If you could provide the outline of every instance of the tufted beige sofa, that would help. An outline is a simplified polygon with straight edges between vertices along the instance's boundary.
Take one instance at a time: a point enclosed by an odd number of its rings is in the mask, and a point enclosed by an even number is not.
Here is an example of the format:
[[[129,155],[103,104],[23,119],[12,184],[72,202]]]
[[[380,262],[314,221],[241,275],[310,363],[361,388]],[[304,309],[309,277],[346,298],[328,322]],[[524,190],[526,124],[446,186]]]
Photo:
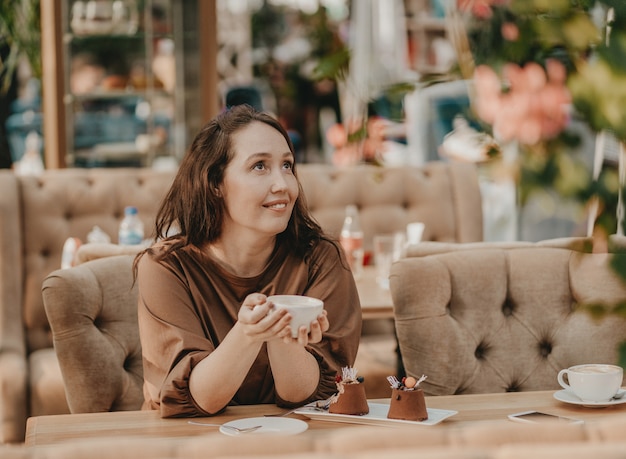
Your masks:
[[[0,445],[0,456],[4,459],[81,459],[87,457],[91,459],[131,459],[141,457],[177,459],[214,458],[249,459],[274,458],[309,459],[378,459],[382,458],[409,459],[420,457],[443,459],[586,459],[594,457],[605,459],[624,459],[626,455],[626,416],[610,414],[606,420],[574,425],[560,423],[529,425],[510,422],[479,422],[475,424],[466,424],[456,428],[420,427],[391,427],[369,426],[347,427],[325,431],[323,435],[300,435],[276,437],[256,435],[228,437],[216,432],[185,439],[124,437],[120,434],[113,438],[74,440],[48,446],[32,446]]]
[[[344,219],[345,205],[356,204],[360,211],[360,218],[364,233],[365,250],[371,250],[373,235],[405,231],[407,223],[422,221],[426,224],[422,239],[426,241],[471,243],[483,240],[482,204],[476,169],[474,165],[458,163],[431,162],[420,168],[384,168],[363,165],[339,170],[326,165],[314,165],[298,166],[298,172],[309,207],[315,217],[324,229],[333,236],[338,236]]]
[[[43,303],[41,289],[44,278],[60,266],[62,247],[68,236],[84,240],[94,225],[98,225],[116,241],[116,233],[125,205],[136,205],[147,229],[152,227],[158,206],[173,177],[173,172],[160,172],[144,169],[68,169],[47,171],[40,177],[18,177],[9,171],[0,171],[0,342],[0,442],[18,442],[23,440],[27,416],[68,412],[61,376]],[[313,214],[330,234],[337,235],[342,223],[345,204],[356,203],[361,210],[367,248],[374,233],[403,230],[408,222],[419,220],[426,223],[425,239],[443,241],[477,241],[482,239],[482,218],[480,193],[475,169],[468,165],[430,163],[419,169],[383,169],[372,166],[338,169],[325,165],[298,165],[298,173]]]
[[[116,241],[116,231],[126,205],[136,205],[145,224],[151,226],[150,221],[156,213],[159,201],[172,179],[172,173],[159,173],[148,170],[68,170],[48,171],[41,177],[19,177],[8,171],[0,171],[0,384],[1,390],[0,411],[0,442],[23,442],[26,416],[68,412],[61,378],[41,295],[41,284],[46,275],[60,267],[63,244],[68,237],[77,237],[84,241],[94,225],[98,225]]]
[[[428,375],[422,386],[429,395],[439,395],[558,389],[557,374],[560,369],[583,363],[618,363],[618,348],[626,339],[626,318],[613,314],[598,318],[592,316],[584,306],[605,305],[610,307],[626,300],[626,285],[611,268],[610,263],[617,262],[624,266],[626,253],[589,253],[537,244],[514,244],[506,248],[487,244],[478,244],[478,248],[467,248],[402,259],[393,265],[390,278],[397,334],[406,371],[413,376]]]

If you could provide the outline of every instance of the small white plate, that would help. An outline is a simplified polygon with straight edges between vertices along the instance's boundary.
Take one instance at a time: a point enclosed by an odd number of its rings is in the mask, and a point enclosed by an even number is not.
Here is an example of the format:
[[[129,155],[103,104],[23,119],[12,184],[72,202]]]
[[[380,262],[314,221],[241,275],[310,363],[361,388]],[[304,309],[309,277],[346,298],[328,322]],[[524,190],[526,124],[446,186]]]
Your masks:
[[[433,425],[437,424],[445,419],[458,413],[457,411],[427,408],[428,415],[428,419],[424,421],[414,421],[394,419],[387,418],[389,408],[389,404],[384,404],[368,402],[369,408],[369,413],[361,416],[357,415],[347,415],[330,413],[327,411],[321,411],[313,407],[306,406],[294,412],[300,414],[315,420],[343,422],[348,423],[387,426],[398,424],[421,425]]]
[[[307,422],[298,419],[275,417],[254,417],[235,420],[226,423],[219,428],[220,432],[226,435],[232,436],[265,434],[276,435],[294,435],[305,431],[309,428]],[[232,429],[224,428],[223,426],[230,426],[240,428],[246,428],[260,425],[262,427],[254,431],[245,433],[238,432]]]
[[[560,401],[567,403],[589,407],[604,407],[626,403],[626,394],[620,398],[605,402],[594,402],[584,401],[579,398],[571,392],[564,389],[553,394],[554,398]],[[618,393],[626,392],[623,388]]]

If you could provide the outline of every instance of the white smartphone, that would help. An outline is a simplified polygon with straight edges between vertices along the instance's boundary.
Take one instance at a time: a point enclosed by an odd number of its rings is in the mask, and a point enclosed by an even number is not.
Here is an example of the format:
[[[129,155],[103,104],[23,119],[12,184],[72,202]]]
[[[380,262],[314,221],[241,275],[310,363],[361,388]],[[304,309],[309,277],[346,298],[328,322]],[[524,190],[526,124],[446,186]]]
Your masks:
[[[531,410],[531,411],[520,412],[509,415],[508,418],[512,421],[526,423],[538,423],[547,421],[552,422],[556,421],[571,424],[581,424],[585,421],[578,419],[572,418],[550,414]]]

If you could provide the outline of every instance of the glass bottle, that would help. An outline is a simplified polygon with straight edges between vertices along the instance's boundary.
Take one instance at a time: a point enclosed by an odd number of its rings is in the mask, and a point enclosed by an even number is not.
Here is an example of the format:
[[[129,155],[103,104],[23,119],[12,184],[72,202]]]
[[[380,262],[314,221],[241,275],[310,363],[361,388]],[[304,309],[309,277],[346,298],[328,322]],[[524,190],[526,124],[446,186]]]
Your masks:
[[[120,245],[137,245],[143,243],[144,231],[144,226],[138,215],[138,211],[136,207],[132,206],[125,207],[125,215],[120,225],[118,237],[118,241]]]
[[[346,208],[344,221],[340,236],[340,243],[345,253],[348,262],[355,278],[357,278],[362,274],[363,268],[364,251],[363,244],[363,232],[361,228],[358,209],[355,205],[348,205]]]

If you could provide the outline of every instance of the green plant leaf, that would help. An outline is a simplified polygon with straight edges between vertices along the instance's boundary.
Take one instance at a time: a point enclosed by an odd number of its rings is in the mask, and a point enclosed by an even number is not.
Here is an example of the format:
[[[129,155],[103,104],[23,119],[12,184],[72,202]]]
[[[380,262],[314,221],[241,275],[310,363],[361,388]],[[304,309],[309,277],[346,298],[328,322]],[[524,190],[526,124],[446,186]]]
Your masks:
[[[7,90],[11,84],[20,59],[26,59],[30,65],[32,73],[37,78],[41,78],[41,44],[40,21],[40,0],[0,0],[0,44],[8,47],[8,56],[0,62],[0,84],[3,91]]]

